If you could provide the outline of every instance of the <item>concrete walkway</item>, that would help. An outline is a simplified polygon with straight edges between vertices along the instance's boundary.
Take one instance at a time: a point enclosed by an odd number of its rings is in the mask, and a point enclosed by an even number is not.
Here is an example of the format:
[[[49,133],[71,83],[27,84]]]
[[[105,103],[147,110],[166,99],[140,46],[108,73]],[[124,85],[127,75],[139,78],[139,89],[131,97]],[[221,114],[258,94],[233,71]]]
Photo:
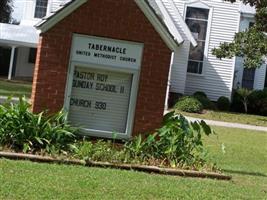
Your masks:
[[[266,127],[251,125],[237,123],[233,123],[227,122],[218,121],[203,119],[196,118],[184,116],[190,121],[199,121],[203,120],[209,125],[219,126],[233,128],[237,128],[250,130],[263,131],[267,133],[267,127]]]
[[[4,103],[7,99],[9,97],[4,96],[0,96],[0,104]],[[12,100],[13,103],[19,102],[19,98],[15,97],[13,97]]]

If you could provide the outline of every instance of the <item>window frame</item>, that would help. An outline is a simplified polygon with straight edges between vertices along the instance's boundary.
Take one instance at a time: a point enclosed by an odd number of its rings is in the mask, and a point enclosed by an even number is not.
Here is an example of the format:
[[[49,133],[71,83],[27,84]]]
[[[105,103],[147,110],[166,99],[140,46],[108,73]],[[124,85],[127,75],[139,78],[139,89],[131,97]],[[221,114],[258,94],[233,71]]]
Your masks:
[[[195,1],[193,2],[189,2],[184,4],[184,8],[183,15],[184,21],[186,21],[186,15],[188,7],[195,8],[204,9],[208,9],[209,11],[208,18],[207,20],[201,19],[198,20],[201,21],[206,21],[207,23],[207,28],[205,42],[204,52],[204,56],[203,61],[197,61],[203,63],[202,68],[202,72],[201,74],[197,73],[187,72],[186,71],[187,75],[194,76],[205,76],[206,72],[206,65],[208,60],[209,48],[210,37],[212,20],[213,11],[213,7],[209,6],[206,4],[200,1]],[[188,70],[189,54],[188,55],[186,70],[187,68]],[[190,53],[190,48],[191,44],[189,47],[189,51]],[[187,18],[190,19],[196,19],[194,18]]]
[[[243,70],[242,77],[242,81],[241,85],[243,89],[244,88],[251,90],[254,90],[255,80],[256,72],[256,68],[245,68]],[[247,83],[253,84],[249,86],[252,86],[250,87],[243,86],[245,85],[244,83],[248,84]],[[254,75],[251,77],[244,77],[244,75]]]
[[[29,48],[28,59],[28,63],[33,64],[37,63],[36,62],[37,48]]]
[[[36,19],[42,19],[43,17],[41,18],[35,17],[37,2],[39,0],[35,0],[34,2],[33,11],[33,18]],[[47,2],[46,13],[44,17],[47,16],[49,14],[50,4],[50,0],[47,0]]]

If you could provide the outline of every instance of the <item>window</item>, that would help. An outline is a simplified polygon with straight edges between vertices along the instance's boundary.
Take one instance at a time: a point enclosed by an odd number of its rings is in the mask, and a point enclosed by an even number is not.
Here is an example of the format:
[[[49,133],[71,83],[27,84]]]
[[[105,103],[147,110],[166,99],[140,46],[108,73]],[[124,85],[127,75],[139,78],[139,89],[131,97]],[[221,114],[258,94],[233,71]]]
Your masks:
[[[209,11],[208,9],[189,7],[187,7],[186,16],[186,23],[192,33],[198,44],[198,46],[194,47],[191,45],[190,49],[188,65],[187,72],[191,73],[202,74],[203,68],[204,55],[206,42],[207,29],[208,25]]]
[[[252,90],[254,86],[255,70],[256,69],[251,68],[253,69],[244,68],[243,75],[242,83],[242,87],[245,88]]]
[[[265,82],[264,88],[267,88],[267,71],[266,69]]]
[[[37,50],[36,48],[30,48],[28,60],[29,63],[33,63],[34,64],[36,60],[36,56]]]
[[[48,0],[36,0],[35,12],[34,17],[37,18],[42,18],[46,16],[47,10]]]

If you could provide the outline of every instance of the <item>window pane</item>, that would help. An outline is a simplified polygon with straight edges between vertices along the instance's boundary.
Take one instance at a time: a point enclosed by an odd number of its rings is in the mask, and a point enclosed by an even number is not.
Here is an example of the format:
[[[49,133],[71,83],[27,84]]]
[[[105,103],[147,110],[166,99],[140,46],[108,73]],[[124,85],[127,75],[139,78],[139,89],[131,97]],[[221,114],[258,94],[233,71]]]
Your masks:
[[[188,18],[192,18],[201,19],[208,20],[209,12],[209,10],[208,9],[196,8],[191,7],[187,7],[186,17]]]
[[[192,73],[202,74],[203,63],[202,62],[192,61],[189,60],[188,65],[188,67],[187,72]]]
[[[242,87],[245,88],[249,89],[253,89],[254,84],[255,70],[256,69],[249,69],[245,68],[243,72]]]
[[[30,48],[28,60],[29,63],[35,63],[37,50],[36,48]]]
[[[46,16],[47,8],[48,0],[38,0],[36,1],[35,12],[34,17],[37,18],[42,18]]]
[[[205,21],[194,20],[190,19],[186,19],[186,23],[191,31],[193,35],[196,40],[206,40],[206,36],[207,28],[208,23]]]
[[[194,37],[198,43],[198,47],[194,47],[191,45],[190,49],[188,67],[188,72],[201,74],[202,72],[204,56],[205,48],[205,43],[207,31],[209,14],[209,10],[200,8],[187,7],[186,16],[186,23],[188,26]]]
[[[189,56],[190,61],[191,60],[203,61],[204,57],[205,42],[203,42],[199,41],[197,47],[194,48],[191,44]]]

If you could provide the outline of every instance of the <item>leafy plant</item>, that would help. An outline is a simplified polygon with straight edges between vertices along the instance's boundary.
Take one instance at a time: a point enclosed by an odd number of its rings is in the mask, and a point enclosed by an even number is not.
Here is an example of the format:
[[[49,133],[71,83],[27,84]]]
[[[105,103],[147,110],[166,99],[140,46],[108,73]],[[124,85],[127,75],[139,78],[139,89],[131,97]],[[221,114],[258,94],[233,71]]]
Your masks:
[[[199,96],[206,97],[207,99],[207,96],[204,92],[200,91],[196,91],[193,95],[194,97]]]
[[[163,126],[153,134],[143,135],[139,135],[122,145],[116,144],[111,140],[106,141],[100,140],[94,142],[83,140],[76,145],[78,150],[76,152],[75,156],[87,160],[108,162],[117,163],[132,163],[136,164],[138,163],[150,165],[178,167],[185,167],[196,168],[198,169],[206,164],[206,156],[207,152],[203,145],[202,138],[202,134],[209,135],[213,133],[213,132],[209,126],[203,121],[189,123],[182,115],[172,112],[164,116]]]
[[[80,159],[95,161],[99,161],[117,163],[122,163],[127,161],[125,160],[129,161],[128,156],[123,149],[115,146],[115,145],[116,144],[109,140],[108,141],[100,140],[94,142],[85,140],[80,142],[79,142],[75,145],[77,146],[77,150],[75,153],[75,157],[77,157]]]
[[[196,97],[185,96],[187,97],[183,97],[176,103],[175,108],[182,111],[193,113],[198,113],[202,111],[203,110],[203,106],[200,101],[195,98]]]
[[[172,112],[164,116],[164,123],[162,127],[155,134],[151,135],[143,140],[141,136],[136,137],[130,142],[125,145],[128,152],[130,152],[130,155],[136,157],[141,156],[141,158],[146,160],[153,159],[160,160],[173,167],[180,165],[185,165],[190,166],[198,164],[202,165],[205,161],[204,156],[206,152],[203,146],[202,139],[202,133],[209,135],[213,133],[209,126],[203,121],[199,122],[195,122],[189,123],[182,115]]]
[[[252,90],[249,90],[245,88],[241,88],[237,90],[237,92],[242,98],[242,102],[244,106],[245,113],[249,112],[248,111],[248,102],[249,104],[248,98],[249,96],[252,92]]]
[[[202,105],[204,109],[215,109],[215,107],[213,103],[206,97],[202,95],[197,95],[195,96],[194,96]]]
[[[248,105],[248,109],[250,113],[262,115],[267,116],[267,90],[265,89],[263,90],[256,90],[251,93],[248,97],[248,101],[249,101]]]
[[[67,115],[63,110],[53,115],[48,116],[43,112],[35,114],[30,111],[30,105],[25,98],[21,98],[17,104],[13,104],[9,99],[4,105],[0,105],[0,145],[9,147],[15,150],[19,151],[28,152],[45,151],[49,153],[54,152],[63,152],[75,149],[75,146],[72,145],[75,140],[76,136],[74,134],[77,129],[70,126],[67,121]]]
[[[224,111],[229,111],[230,107],[230,101],[227,97],[221,96],[217,101],[217,106],[219,110]]]
[[[244,111],[244,107],[242,102],[242,98],[237,92],[237,90],[233,90],[232,98],[231,107],[231,111],[243,113]]]

